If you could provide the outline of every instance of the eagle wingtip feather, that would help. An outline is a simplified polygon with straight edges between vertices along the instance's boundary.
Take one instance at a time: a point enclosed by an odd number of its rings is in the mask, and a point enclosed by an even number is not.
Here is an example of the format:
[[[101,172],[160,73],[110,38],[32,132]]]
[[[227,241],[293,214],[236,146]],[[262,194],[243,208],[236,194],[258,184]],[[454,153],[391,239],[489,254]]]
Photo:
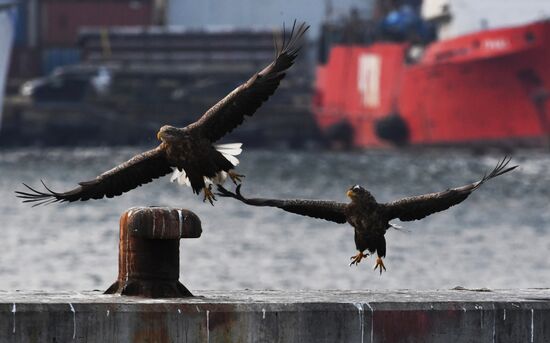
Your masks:
[[[24,200],[21,201],[24,203],[34,203],[32,207],[43,205],[47,205],[52,203],[69,201],[64,198],[58,193],[53,191],[47,186],[43,180],[39,180],[45,188],[47,192],[40,191],[32,187],[25,183],[21,184],[29,190],[29,192],[15,191],[17,197]]]
[[[511,167],[506,168],[511,161],[511,157],[507,156],[500,160],[490,173],[484,173],[483,177],[479,181],[475,183],[471,191],[472,191],[480,187],[482,184],[491,179],[509,172],[517,168],[520,165],[515,165]]]

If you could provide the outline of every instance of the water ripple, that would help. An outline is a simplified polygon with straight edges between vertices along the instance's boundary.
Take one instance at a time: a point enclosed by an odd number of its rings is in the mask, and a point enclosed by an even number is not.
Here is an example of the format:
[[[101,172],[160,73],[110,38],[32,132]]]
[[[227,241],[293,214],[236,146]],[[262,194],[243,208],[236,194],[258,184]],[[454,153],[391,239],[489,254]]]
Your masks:
[[[138,148],[36,149],[0,150],[0,215],[3,237],[0,241],[0,289],[86,290],[107,288],[117,277],[118,222],[120,214],[126,209],[135,206],[160,205],[188,208],[200,215],[203,225],[203,236],[196,240],[184,240],[181,244],[181,278],[190,289],[357,289],[380,288],[450,288],[455,286],[501,288],[546,287],[550,282],[550,261],[546,257],[550,244],[550,155],[535,151],[522,151],[514,153],[514,162],[522,164],[519,169],[487,184],[461,205],[418,222],[402,223],[411,233],[391,231],[387,234],[388,242],[387,273],[381,277],[371,270],[374,261],[368,259],[356,268],[348,268],[349,258],[355,252],[352,227],[285,213],[277,209],[248,207],[229,199],[222,199],[213,207],[204,203],[188,189],[179,188],[163,178],[115,199],[32,208],[18,201],[13,193],[23,182],[36,185],[42,178],[56,190],[72,188],[78,181],[89,179],[138,152]],[[441,190],[474,181],[495,165],[500,155],[474,155],[462,150],[423,150],[419,151],[383,151],[342,153],[316,152],[244,151],[239,171],[246,174],[242,193],[258,197],[313,198],[346,201],[345,192],[350,185],[361,184],[370,189],[379,201],[390,201],[400,197]]]

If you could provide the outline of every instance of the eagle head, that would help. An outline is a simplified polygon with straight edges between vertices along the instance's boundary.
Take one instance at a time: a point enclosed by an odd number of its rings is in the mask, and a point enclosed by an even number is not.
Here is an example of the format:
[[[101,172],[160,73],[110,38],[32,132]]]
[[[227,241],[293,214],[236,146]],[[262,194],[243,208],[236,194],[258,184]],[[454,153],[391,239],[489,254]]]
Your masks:
[[[355,185],[351,187],[350,187],[347,192],[346,194],[350,199],[355,200],[363,201],[366,200],[371,201],[375,201],[374,197],[371,194],[371,193],[364,188],[359,185]]]
[[[160,128],[160,129],[157,134],[157,137],[160,141],[169,143],[180,140],[184,137],[184,133],[179,129],[175,127],[169,125],[165,125]]]

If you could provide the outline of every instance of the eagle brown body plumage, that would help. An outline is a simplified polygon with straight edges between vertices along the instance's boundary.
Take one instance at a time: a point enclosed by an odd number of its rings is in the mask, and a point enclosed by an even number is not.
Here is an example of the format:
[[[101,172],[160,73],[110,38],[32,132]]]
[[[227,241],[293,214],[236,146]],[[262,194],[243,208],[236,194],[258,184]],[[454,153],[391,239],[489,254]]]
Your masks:
[[[198,135],[191,135],[183,139],[177,140],[172,143],[168,142],[163,142],[162,144],[166,153],[166,157],[169,163],[180,170],[185,170],[191,184],[194,193],[198,194],[205,188],[204,177],[213,178],[221,171],[227,172],[234,168],[233,164],[229,161],[218,151],[213,147],[210,141]]]
[[[348,223],[354,228],[354,239],[358,254],[351,257],[351,264],[358,264],[366,255],[364,251],[377,254],[375,269],[380,267],[380,273],[386,269],[382,259],[386,254],[386,246],[385,233],[393,225],[389,222],[394,219],[405,221],[419,220],[431,214],[445,210],[463,201],[486,181],[515,169],[517,166],[507,167],[510,159],[504,157],[490,173],[483,176],[479,181],[460,187],[449,189],[445,191],[404,198],[390,203],[378,203],[374,197],[369,191],[358,185],[352,187],[346,192],[352,202],[346,204],[332,201],[295,199],[289,200],[254,198],[245,198],[240,191],[241,185],[237,186],[235,194],[218,185],[219,196],[236,198],[247,205],[276,207],[292,213],[323,219],[341,224]]]
[[[303,23],[297,26],[295,22],[289,37],[283,32],[282,43],[275,43],[276,56],[272,63],[254,75],[247,81],[239,86],[207,111],[195,122],[183,128],[178,128],[167,125],[163,126],[156,136],[162,142],[158,147],[140,154],[89,181],[80,182],[78,187],[66,192],[54,192],[43,183],[46,191],[41,191],[24,184],[28,191],[16,191],[17,196],[36,205],[57,202],[71,202],[114,197],[172,172],[174,167],[183,173],[195,193],[205,192],[205,200],[215,200],[214,195],[210,190],[211,184],[206,185],[205,179],[212,181],[224,172],[236,182],[242,176],[231,171],[236,165],[213,144],[242,123],[246,117],[252,116],[256,111],[277,89],[286,72],[293,64],[300,50],[303,36],[309,27]],[[239,162],[232,154],[233,161]],[[240,144],[237,152],[240,153]]]
[[[357,200],[353,199],[347,206],[345,212],[347,221],[354,229],[354,239],[357,251],[363,251],[367,250],[372,254],[378,252],[379,257],[385,257],[386,251],[386,244],[384,236],[388,228],[388,220],[385,211],[378,204],[372,195],[368,192],[367,196]]]

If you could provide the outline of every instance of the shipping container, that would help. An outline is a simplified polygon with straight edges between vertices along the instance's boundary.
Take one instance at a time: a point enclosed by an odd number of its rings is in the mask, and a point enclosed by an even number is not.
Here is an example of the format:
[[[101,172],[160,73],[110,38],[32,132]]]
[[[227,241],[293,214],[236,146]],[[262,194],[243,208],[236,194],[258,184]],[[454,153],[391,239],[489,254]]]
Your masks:
[[[29,78],[37,76],[41,74],[41,69],[42,69],[39,50],[35,48],[19,47],[15,46],[12,50],[10,61],[10,65],[8,74],[8,78]]]
[[[28,19],[27,4],[26,2],[20,2],[17,6],[16,10],[15,23],[15,27],[14,46],[18,46],[23,47],[27,45],[28,31],[27,23]]]
[[[42,54],[42,74],[46,75],[53,71],[56,68],[62,66],[75,64],[80,62],[80,50],[76,48],[51,48],[47,49],[43,49]]]
[[[41,4],[41,23],[42,43],[44,47],[55,46],[64,46],[68,47],[76,44],[78,33],[81,28],[89,26],[99,27],[122,26],[146,26],[152,24],[152,1],[140,1],[134,0],[132,1],[44,1]]]
[[[193,67],[201,65],[210,69],[220,65],[225,69],[229,66],[241,65],[245,64],[251,68],[260,68],[272,60],[274,47],[272,30],[231,30],[227,29],[193,30],[187,30],[183,28],[165,28],[155,27],[147,29],[133,27],[115,28],[107,30],[88,28],[81,31],[78,42],[82,52],[82,59],[88,62],[100,62],[106,59],[123,63],[137,63],[173,67],[194,65]]]

